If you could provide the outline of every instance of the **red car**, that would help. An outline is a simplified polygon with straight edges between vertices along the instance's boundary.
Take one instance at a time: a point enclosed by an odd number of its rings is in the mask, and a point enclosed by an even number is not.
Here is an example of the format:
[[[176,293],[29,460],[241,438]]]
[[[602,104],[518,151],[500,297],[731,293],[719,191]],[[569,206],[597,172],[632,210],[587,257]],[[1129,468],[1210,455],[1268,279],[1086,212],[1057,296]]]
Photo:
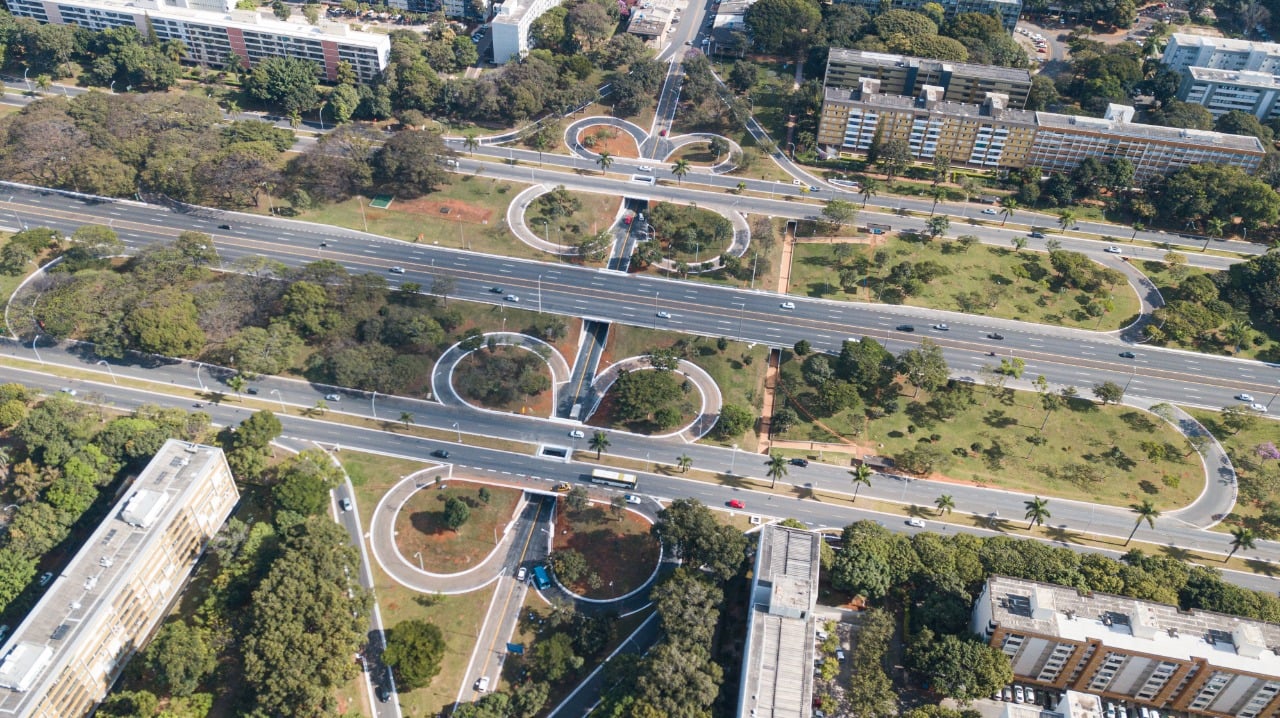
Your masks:
[[[736,499],[728,501],[728,507],[736,509],[745,509],[745,504],[741,500]]]

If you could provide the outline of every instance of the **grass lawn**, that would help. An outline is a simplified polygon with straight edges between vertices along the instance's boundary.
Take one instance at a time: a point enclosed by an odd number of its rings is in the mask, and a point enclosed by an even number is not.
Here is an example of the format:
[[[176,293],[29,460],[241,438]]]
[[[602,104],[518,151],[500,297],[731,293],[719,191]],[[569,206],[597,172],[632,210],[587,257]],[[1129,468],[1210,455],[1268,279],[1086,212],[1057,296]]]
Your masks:
[[[853,255],[842,263],[833,255],[839,244],[799,243],[794,250],[791,271],[792,292],[812,297],[877,301],[890,269],[902,262],[936,262],[950,272],[922,286],[919,292],[900,302],[912,306],[961,311],[1046,324],[1101,330],[1115,329],[1131,323],[1140,310],[1140,301],[1127,284],[1115,284],[1109,293],[1114,307],[1100,318],[1091,317],[1085,309],[1091,298],[1086,292],[1061,287],[1045,253],[975,245],[965,253],[955,241],[912,242],[893,236],[873,247],[860,243],[854,245]],[[839,284],[840,267],[851,268],[857,261],[870,262],[882,249],[889,254],[882,270],[871,264],[868,275],[863,274],[856,292],[845,292]],[[870,282],[870,297],[862,284]]]
[[[395,518],[396,543],[400,553],[410,561],[420,552],[424,570],[440,573],[460,572],[478,564],[493,550],[501,536],[498,530],[512,519],[522,493],[518,490],[466,482],[455,478],[447,481],[442,489],[433,485],[418,491],[403,506]],[[470,507],[470,517],[456,532],[445,525],[444,508],[449,498],[459,498]],[[481,500],[481,488],[487,488],[491,496],[488,502]]]
[[[350,451],[343,451],[340,456],[342,464],[355,487],[359,488],[370,487],[377,487],[380,491],[388,489],[403,477],[427,467],[425,463],[400,458]]]
[[[598,588],[592,588],[586,577],[570,586],[574,592],[595,599],[609,599],[624,595],[638,588],[651,576],[657,565],[660,555],[660,544],[649,532],[651,524],[632,511],[624,511],[618,518],[606,504],[593,503],[581,511],[570,510],[565,502],[561,500],[556,517],[555,551],[570,549],[579,551],[586,559],[590,571],[599,577]]]
[[[546,240],[574,244],[600,231],[611,227],[621,202],[621,197],[593,193],[569,192],[570,196],[578,202],[579,208],[568,216],[555,216],[544,211],[549,205],[546,195],[538,198],[527,208],[525,220],[526,225]]]
[[[688,279],[744,288],[758,288],[768,291],[777,291],[779,280],[779,268],[783,251],[781,239],[786,220],[782,218],[773,218],[776,238],[761,251],[761,243],[753,236],[749,248],[740,261],[742,268],[737,276],[730,274],[723,268],[716,271],[688,275]],[[658,268],[650,266],[645,271],[656,274],[663,274]],[[748,215],[748,223],[754,226],[758,215]]]
[[[1231,458],[1237,474],[1240,489],[1236,505],[1232,513],[1213,529],[1224,533],[1237,526],[1250,527],[1260,537],[1273,539],[1280,535],[1280,526],[1274,521],[1263,521],[1263,516],[1268,513],[1266,503],[1277,501],[1276,486],[1280,484],[1280,466],[1276,460],[1262,460],[1254,450],[1261,444],[1277,442],[1280,434],[1274,421],[1261,419],[1235,434],[1220,424],[1221,415],[1217,412],[1183,407],[1217,438]],[[1272,509],[1270,516],[1280,516]]]
[[[685,348],[683,357],[707,371],[720,388],[724,402],[749,407],[758,418],[762,406],[768,349],[765,345],[749,345],[734,341],[727,341],[724,350],[718,349],[718,341],[702,337],[689,337],[672,332],[658,331],[630,326],[612,325],[602,359],[602,366],[624,358],[646,354],[655,349],[672,347],[682,341]],[[743,451],[754,451],[758,440],[754,425],[743,436],[722,440],[709,436],[703,442],[726,446],[737,443]]]
[[[709,166],[716,164],[718,160],[710,149],[710,141],[691,143],[680,148],[665,161],[673,164],[679,160],[684,159],[694,165]]]
[[[9,301],[19,284],[28,276],[29,272],[23,274],[17,275],[0,274],[0,297],[5,302]],[[0,249],[7,243],[12,234],[7,232],[0,232]],[[6,105],[0,105],[0,107],[9,107]]]
[[[509,202],[529,185],[484,176],[480,174],[454,174],[452,183],[431,194],[412,200],[395,200],[387,210],[370,208],[368,198],[358,198],[299,212],[297,219],[359,230],[365,229],[362,208],[369,232],[413,242],[465,248],[486,253],[525,258],[545,259],[547,255],[521,242],[505,227],[505,215]],[[268,211],[264,202],[261,212]]]
[[[1042,436],[1047,442],[1037,447],[1027,439],[1037,436],[1046,416],[1035,393],[1007,391],[993,397],[988,386],[974,386],[974,403],[949,421],[937,422],[917,410],[922,406],[905,395],[899,400],[904,410],[864,423],[861,410],[847,410],[820,420],[825,426],[859,445],[849,447],[848,456],[834,456],[832,451],[781,450],[782,454],[839,462],[867,452],[891,457],[927,441],[943,449],[948,460],[930,477],[1123,507],[1149,497],[1164,511],[1187,505],[1199,495],[1205,483],[1203,467],[1186,442],[1172,427],[1154,416],[1126,406],[1103,407],[1081,398],[1050,414]],[[789,401],[802,420],[780,438],[792,440],[832,441],[837,439],[807,418],[806,391],[799,363],[785,351],[781,378],[791,390]],[[1173,460],[1149,460],[1141,446],[1145,441],[1171,445]],[[1066,471],[1081,466],[1096,468],[1096,476]],[[922,391],[919,401],[928,400]]]
[[[521,394],[507,402],[487,404],[467,395],[466,400],[494,410],[544,417],[550,416],[552,412],[552,392],[548,389],[531,396]],[[467,372],[475,370],[480,354],[489,350],[483,349],[469,354],[460,361],[453,375],[455,382]],[[524,355],[532,356],[528,350],[519,347],[505,346],[494,347],[494,354],[516,357]],[[547,379],[547,385],[550,386],[553,379],[549,367],[539,359],[533,366]]]

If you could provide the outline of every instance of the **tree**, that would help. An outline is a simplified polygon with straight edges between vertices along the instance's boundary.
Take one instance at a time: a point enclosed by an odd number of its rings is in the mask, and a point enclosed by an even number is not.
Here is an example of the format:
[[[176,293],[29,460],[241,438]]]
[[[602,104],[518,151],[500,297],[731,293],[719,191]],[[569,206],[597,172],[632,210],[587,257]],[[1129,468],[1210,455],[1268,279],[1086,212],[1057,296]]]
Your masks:
[[[767,475],[771,480],[771,489],[775,486],[778,479],[788,476],[788,463],[786,458],[780,453],[773,452],[769,456]]]
[[[382,659],[395,673],[397,688],[403,691],[409,691],[429,685],[431,681],[439,673],[447,645],[443,633],[437,625],[420,620],[415,619],[399,622],[388,633]]]
[[[912,640],[908,656],[911,667],[920,674],[929,676],[931,689],[943,695],[965,703],[979,697],[988,696],[1006,686],[1015,678],[1008,656],[974,636],[936,635],[926,628]]]
[[[876,196],[880,188],[880,182],[872,178],[866,178],[863,182],[861,188],[861,192],[863,199],[863,207],[865,207],[870,197]]]
[[[938,510],[938,515],[951,514],[955,507],[955,502],[952,496],[947,494],[942,494],[934,502]]]
[[[1046,519],[1051,518],[1051,514],[1047,509],[1048,500],[1036,497],[1023,503],[1027,510],[1024,517],[1030,521],[1028,530],[1037,525],[1042,525]]]
[[[590,498],[587,489],[582,486],[574,486],[565,496],[566,503],[569,508],[574,511],[579,512],[587,508],[590,503]]]
[[[683,473],[687,472],[694,460],[686,454],[683,454],[677,458],[677,463]]]
[[[407,428],[415,423],[415,417],[413,413],[408,411],[401,411],[399,419],[400,423]]]
[[[1138,516],[1134,527],[1129,536],[1126,540],[1125,545],[1129,544],[1141,524],[1145,520],[1151,528],[1154,528],[1154,522],[1162,514],[1155,506],[1151,499],[1144,499],[1141,503],[1131,505],[1131,510]]]
[[[590,572],[590,567],[584,555],[575,549],[558,550],[551,556],[550,563],[557,577],[565,584],[573,584],[577,582]]]
[[[721,411],[714,429],[719,437],[728,439],[737,437],[751,427],[755,420],[753,412],[749,408],[735,404],[727,403],[721,406]]]
[[[766,52],[791,52],[817,29],[821,20],[821,11],[817,3],[810,0],[762,0],[749,7],[745,17],[745,23],[756,46]]]
[[[914,159],[909,145],[905,140],[894,139],[886,142],[881,146],[877,162],[880,169],[886,176],[887,181],[892,182],[895,177],[906,171],[911,165]]]
[[[680,184],[684,176],[687,175],[690,170],[690,164],[687,159],[681,158],[674,163],[670,172],[677,178],[678,184]]]
[[[1003,226],[1019,207],[1016,198],[1009,196],[1001,199],[1000,202],[1002,219],[1001,226]]]
[[[592,435],[589,441],[589,447],[597,452],[597,461],[601,458],[602,452],[610,447],[610,441],[606,433],[602,431],[595,431]]]
[[[862,486],[871,487],[871,477],[874,473],[872,469],[864,463],[860,463],[852,470],[848,472],[851,477],[851,482],[855,489],[853,500],[855,503],[859,491]]]
[[[919,347],[903,351],[898,358],[898,370],[907,377],[916,388],[916,394],[922,389],[932,393],[946,384],[949,376],[949,369],[940,346],[930,339],[924,338]]]
[[[1062,230],[1065,231],[1073,226],[1077,220],[1075,213],[1070,210],[1060,210],[1058,214],[1059,225]]]
[[[950,222],[950,218],[944,215],[939,216],[932,216],[927,219],[925,223],[928,236],[932,240],[944,235],[949,228]]]
[[[153,294],[125,316],[123,325],[138,349],[144,352],[168,356],[193,356],[204,348],[206,337],[198,322],[198,312],[191,294],[174,290],[165,290]]]
[[[1016,253],[1018,253],[1028,245],[1028,238],[1021,236],[1014,236],[1011,240],[1011,244],[1014,248]]]
[[[1232,535],[1231,550],[1228,555],[1224,560],[1224,563],[1228,562],[1239,549],[1252,550],[1256,547],[1255,541],[1256,537],[1253,530],[1247,527],[1233,527],[1230,531]]]
[[[551,682],[558,681],[571,671],[576,670],[582,666],[584,660],[574,652],[571,638],[567,633],[557,632],[548,638],[536,642],[530,653],[529,660],[535,674],[539,679]]]
[[[381,190],[406,198],[414,198],[434,191],[448,182],[450,177],[445,160],[453,157],[455,153],[445,145],[439,132],[404,130],[392,135],[374,155],[372,165],[375,181]]]
[[[470,508],[466,502],[457,497],[451,497],[445,502],[444,513],[444,520],[446,525],[452,530],[456,532],[466,523],[470,516]]]
[[[164,625],[147,649],[145,655],[146,664],[156,676],[158,686],[176,696],[184,697],[192,695],[217,666],[217,653],[209,641],[204,629],[192,627],[180,619]]]
[[[838,226],[848,224],[854,221],[857,215],[857,208],[853,203],[839,199],[833,199],[826,204],[822,211],[822,216],[828,221]]]
[[[1124,393],[1124,388],[1109,380],[1093,386],[1093,393],[1098,400],[1102,402],[1104,406],[1110,403],[1118,403],[1123,399]]]
[[[603,174],[607,173],[608,169],[613,163],[613,157],[607,152],[600,152],[596,162],[600,166],[602,175]]]
[[[705,567],[721,582],[736,574],[745,559],[746,538],[739,530],[719,524],[709,508],[694,499],[677,499],[659,512],[651,531],[670,550],[688,565]]]
[[[625,513],[627,506],[627,501],[625,497],[621,495],[613,495],[610,500],[610,512],[620,521]]]
[[[312,61],[286,57],[267,57],[255,64],[245,83],[245,89],[255,99],[275,105],[288,115],[313,110],[319,103],[319,95],[316,89],[318,67]]]

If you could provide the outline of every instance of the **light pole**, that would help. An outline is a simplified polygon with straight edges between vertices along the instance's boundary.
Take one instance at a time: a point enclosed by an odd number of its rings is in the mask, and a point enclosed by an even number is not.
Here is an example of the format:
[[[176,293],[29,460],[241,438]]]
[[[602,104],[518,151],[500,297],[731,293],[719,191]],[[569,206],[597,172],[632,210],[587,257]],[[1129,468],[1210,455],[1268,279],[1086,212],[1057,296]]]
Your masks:
[[[118,385],[118,382],[111,368],[109,363],[104,360],[100,360],[95,364],[105,366],[108,372],[111,377],[114,384]]]
[[[363,226],[366,233],[368,232],[367,219],[363,202],[363,197],[358,195],[358,202],[361,210],[362,220]]]
[[[281,413],[286,413],[286,408],[281,395],[280,391],[277,389],[271,389],[269,393],[276,396],[278,400],[280,408]]]
[[[454,428],[457,435],[457,443],[461,444],[462,440],[460,432],[459,425],[456,421],[452,423],[452,428]]]
[[[374,390],[371,395],[371,411],[376,422],[377,418],[376,412],[376,390]]]
[[[37,332],[33,338],[32,345],[32,349],[38,361],[42,364],[44,363],[38,352],[36,347],[39,335]]]
[[[745,302],[734,302],[732,304],[740,307],[740,318],[738,330],[738,337],[740,341],[745,341],[743,334],[743,326],[745,314]]]
[[[1131,360],[1131,372],[1129,377],[1124,387],[1123,392],[1127,392],[1130,385],[1135,376],[1136,372],[1136,353]]]
[[[423,565],[423,561],[422,557],[421,552],[415,552],[414,556],[418,559],[421,571],[425,573],[425,569]]]
[[[29,71],[29,67],[24,69],[23,80],[27,87],[27,92],[30,93],[31,91],[31,86],[30,82],[27,77]]]
[[[1280,394],[1280,389],[1277,389],[1276,391],[1268,402],[1266,406],[1269,410],[1272,402],[1276,399],[1277,394]]]
[[[201,391],[206,391],[206,387],[203,383],[200,373],[202,367],[202,363],[196,363],[195,373],[199,387]]]
[[[112,80],[109,86],[109,90],[110,94],[115,94],[114,91],[114,86],[116,82],[115,80]]]
[[[729,474],[734,475],[736,467],[736,456],[738,449],[738,444],[732,444],[733,451],[731,459],[731,466]]]
[[[655,330],[657,329],[658,309],[659,292],[655,291],[654,298],[654,317],[653,321]]]
[[[541,314],[542,312],[542,301],[541,280],[542,276],[540,273],[537,278],[537,287],[538,309],[538,313]]]

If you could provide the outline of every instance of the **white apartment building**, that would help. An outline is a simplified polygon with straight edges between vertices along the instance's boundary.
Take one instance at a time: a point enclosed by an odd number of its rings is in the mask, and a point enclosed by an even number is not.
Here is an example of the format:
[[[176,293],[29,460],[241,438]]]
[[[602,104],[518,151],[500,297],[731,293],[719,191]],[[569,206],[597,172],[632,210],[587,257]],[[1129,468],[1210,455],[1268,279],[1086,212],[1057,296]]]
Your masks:
[[[495,7],[494,16],[490,25],[491,30],[494,64],[502,64],[522,57],[529,51],[529,30],[534,21],[551,9],[561,4],[561,0],[506,0]]]
[[[1170,38],[1161,61],[1168,69],[1185,74],[1190,66],[1233,71],[1247,71],[1280,74],[1280,44],[1179,33],[1175,33]]]
[[[320,78],[335,81],[339,62],[348,62],[360,80],[366,82],[375,79],[385,68],[389,60],[390,38],[386,35],[354,31],[346,24],[323,20],[314,27],[300,17],[282,21],[267,12],[235,10],[233,0],[5,0],[12,14],[51,24],[75,25],[93,30],[132,26],[145,36],[148,32],[148,21],[160,40],[181,40],[187,49],[186,60],[204,65],[222,66],[238,58],[251,66],[268,57],[293,57],[314,61],[320,69]]]
[[[200,556],[239,500],[239,494],[221,449],[169,439],[128,489],[0,649],[0,715],[22,718],[77,718],[91,714],[136,651],[142,649],[177,597]]]
[[[1208,109],[1215,119],[1231,111],[1248,112],[1263,121],[1276,117],[1280,110],[1275,104],[1280,94],[1280,78],[1270,73],[1249,71],[1223,70],[1192,66],[1187,70],[1178,94],[1183,101],[1202,105]]]

